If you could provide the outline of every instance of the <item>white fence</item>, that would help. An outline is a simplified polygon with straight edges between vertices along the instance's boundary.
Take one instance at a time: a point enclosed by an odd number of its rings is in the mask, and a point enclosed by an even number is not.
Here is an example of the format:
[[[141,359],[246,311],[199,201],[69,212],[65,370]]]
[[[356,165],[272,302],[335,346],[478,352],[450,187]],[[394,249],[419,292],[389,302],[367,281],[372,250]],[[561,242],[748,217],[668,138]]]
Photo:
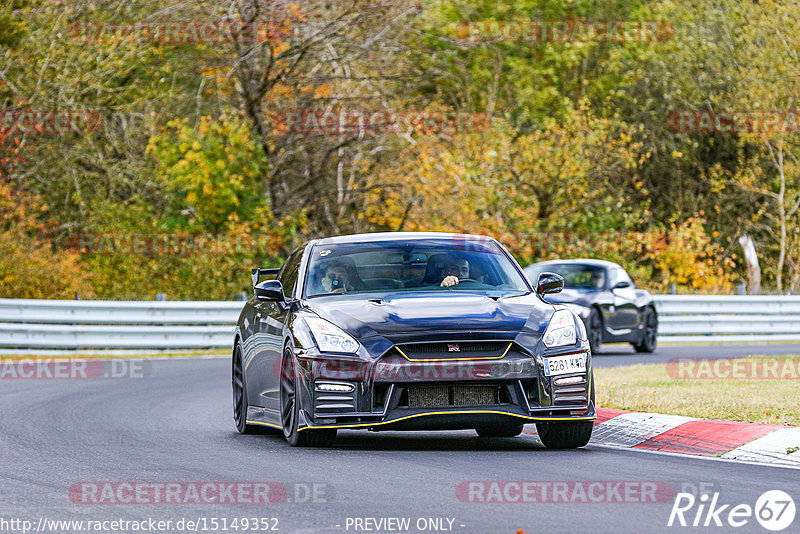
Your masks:
[[[23,349],[181,349],[230,347],[233,339],[233,327],[244,302],[139,302],[0,299],[0,347]],[[665,295],[656,297],[656,305],[659,315],[659,337],[662,342],[724,342],[800,340],[800,296],[695,296]]]

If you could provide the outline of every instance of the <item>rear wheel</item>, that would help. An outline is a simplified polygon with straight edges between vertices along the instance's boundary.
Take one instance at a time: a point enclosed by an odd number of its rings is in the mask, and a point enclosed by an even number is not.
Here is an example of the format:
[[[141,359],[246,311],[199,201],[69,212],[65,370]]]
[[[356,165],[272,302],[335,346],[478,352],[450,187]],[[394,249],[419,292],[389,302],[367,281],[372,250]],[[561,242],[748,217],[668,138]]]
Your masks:
[[[571,449],[584,446],[589,442],[593,428],[593,422],[550,422],[536,424],[539,437],[542,443],[549,449]]]
[[[592,354],[598,353],[601,347],[603,340],[603,322],[602,317],[597,308],[592,308],[592,310],[588,322],[587,335]]]
[[[657,322],[656,315],[652,308],[648,308],[646,312],[645,323],[645,328],[640,342],[633,345],[636,351],[642,353],[651,353],[655,351],[657,342]]]
[[[494,437],[515,437],[519,435],[523,432],[524,426],[523,424],[513,425],[499,425],[480,427],[475,429],[479,437],[485,438]]]
[[[337,433],[337,429],[326,429],[316,430],[308,429],[298,430],[300,412],[297,373],[291,349],[286,350],[281,367],[280,386],[280,397],[281,419],[284,435],[291,446],[302,447],[327,447],[333,445]]]

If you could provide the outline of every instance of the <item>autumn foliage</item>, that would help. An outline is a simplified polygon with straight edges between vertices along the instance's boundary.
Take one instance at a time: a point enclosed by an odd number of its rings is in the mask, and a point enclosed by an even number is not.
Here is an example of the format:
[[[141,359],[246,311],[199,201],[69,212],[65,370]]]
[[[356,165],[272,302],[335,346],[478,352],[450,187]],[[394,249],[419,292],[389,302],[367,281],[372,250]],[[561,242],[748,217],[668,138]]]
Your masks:
[[[797,136],[768,132],[724,133],[677,131],[669,125],[677,110],[792,109],[798,100],[797,40],[784,38],[800,31],[797,12],[784,2],[701,1],[690,6],[669,0],[619,4],[522,1],[419,2],[408,0],[357,2],[244,0],[226,5],[210,0],[176,4],[157,0],[123,2],[112,11],[91,0],[11,2],[0,9],[0,50],[5,60],[0,78],[0,113],[32,109],[90,113],[103,117],[102,127],[78,133],[0,132],[0,297],[143,298],[228,299],[249,290],[249,267],[278,265],[294,247],[311,238],[342,233],[427,230],[488,234],[505,243],[522,264],[562,257],[592,257],[621,262],[641,285],[652,290],[731,293],[748,278],[736,241],[745,232],[755,240],[766,291],[800,291],[800,171]],[[542,42],[462,39],[464,25],[523,20],[534,15],[554,20],[660,20],[671,28],[658,40]],[[212,42],[138,39],[131,32],[74,34],[75,23],[97,28],[141,19],[156,27],[175,19],[192,28],[191,21],[211,21],[224,28],[265,26],[271,30],[260,40],[251,35]],[[107,244],[122,236],[182,241],[183,251],[130,252]],[[223,252],[191,249],[196,238],[260,244]],[[452,128],[442,117],[475,118],[478,128]],[[339,117],[341,124],[319,124],[324,117]],[[89,235],[101,246],[79,246]],[[391,124],[376,124],[373,117],[390,117]]]

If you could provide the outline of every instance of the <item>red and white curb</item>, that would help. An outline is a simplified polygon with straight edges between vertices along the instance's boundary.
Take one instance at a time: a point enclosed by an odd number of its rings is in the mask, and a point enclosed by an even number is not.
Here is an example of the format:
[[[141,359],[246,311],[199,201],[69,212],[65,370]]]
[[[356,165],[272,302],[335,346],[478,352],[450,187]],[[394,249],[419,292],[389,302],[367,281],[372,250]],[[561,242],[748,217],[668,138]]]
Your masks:
[[[795,467],[800,468],[800,427],[789,427],[778,425],[703,419],[682,416],[599,408],[591,443],[645,450],[709,457],[717,457],[742,461]]]

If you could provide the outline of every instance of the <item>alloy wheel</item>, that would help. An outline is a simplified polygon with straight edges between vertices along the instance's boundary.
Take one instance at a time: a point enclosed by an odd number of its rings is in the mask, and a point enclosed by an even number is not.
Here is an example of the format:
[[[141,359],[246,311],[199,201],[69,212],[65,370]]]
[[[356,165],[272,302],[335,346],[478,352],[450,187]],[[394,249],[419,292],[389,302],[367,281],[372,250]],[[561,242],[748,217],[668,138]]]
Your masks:
[[[296,413],[295,407],[296,399],[296,388],[295,371],[293,359],[289,353],[284,359],[282,367],[280,385],[281,413],[281,420],[285,437],[290,436],[294,428]]]

